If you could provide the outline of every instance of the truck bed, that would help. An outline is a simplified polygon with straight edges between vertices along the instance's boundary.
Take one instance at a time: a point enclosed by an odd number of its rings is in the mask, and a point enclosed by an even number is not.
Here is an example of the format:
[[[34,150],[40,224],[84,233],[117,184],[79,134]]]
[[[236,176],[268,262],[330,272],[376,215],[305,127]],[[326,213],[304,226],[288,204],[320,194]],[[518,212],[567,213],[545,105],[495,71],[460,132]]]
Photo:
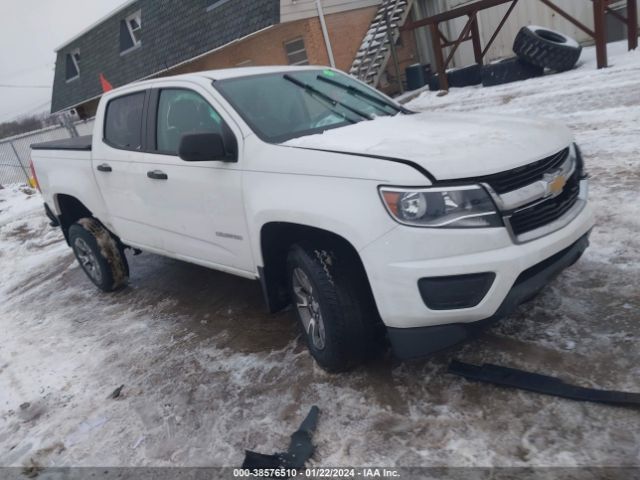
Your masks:
[[[91,151],[92,147],[92,135],[86,135],[88,136],[83,136],[59,140],[32,144],[30,149],[37,150],[68,150],[87,151]]]

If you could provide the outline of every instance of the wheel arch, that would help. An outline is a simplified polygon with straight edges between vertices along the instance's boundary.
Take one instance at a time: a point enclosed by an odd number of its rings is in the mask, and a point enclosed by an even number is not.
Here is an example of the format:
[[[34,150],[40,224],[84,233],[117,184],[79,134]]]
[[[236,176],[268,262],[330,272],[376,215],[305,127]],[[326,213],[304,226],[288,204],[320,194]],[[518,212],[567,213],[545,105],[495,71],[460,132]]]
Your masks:
[[[268,222],[260,228],[260,246],[262,258],[262,266],[257,267],[259,274],[267,309],[272,313],[279,311],[286,307],[290,302],[287,290],[286,263],[288,252],[292,245],[304,243],[313,243],[326,248],[336,249],[342,252],[353,261],[353,268],[357,269],[366,283],[369,294],[373,297],[365,267],[357,250],[349,240],[338,234],[324,229],[303,224],[288,222]]]
[[[59,223],[66,241],[69,243],[68,234],[70,226],[82,218],[89,217],[93,217],[93,213],[91,211],[84,203],[74,196],[66,194],[54,194],[54,201],[56,205],[56,209],[59,213],[58,217]]]

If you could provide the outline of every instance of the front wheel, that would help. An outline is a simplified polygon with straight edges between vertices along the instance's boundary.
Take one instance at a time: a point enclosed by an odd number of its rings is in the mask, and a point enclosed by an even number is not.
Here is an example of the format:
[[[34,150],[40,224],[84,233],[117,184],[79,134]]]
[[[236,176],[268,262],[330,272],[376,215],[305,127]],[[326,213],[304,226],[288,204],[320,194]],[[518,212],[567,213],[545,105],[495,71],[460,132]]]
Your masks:
[[[371,298],[367,295],[366,280],[359,275],[346,254],[342,256],[326,249],[296,245],[290,250],[287,261],[287,270],[289,281],[289,291],[297,318],[311,355],[322,368],[330,372],[347,371],[361,363],[377,349],[375,341],[377,314]]]
[[[93,218],[83,218],[69,227],[68,237],[70,245],[81,267],[87,276],[97,287],[106,292],[110,292],[125,286],[128,280],[129,272],[127,260],[121,245],[102,224]]]

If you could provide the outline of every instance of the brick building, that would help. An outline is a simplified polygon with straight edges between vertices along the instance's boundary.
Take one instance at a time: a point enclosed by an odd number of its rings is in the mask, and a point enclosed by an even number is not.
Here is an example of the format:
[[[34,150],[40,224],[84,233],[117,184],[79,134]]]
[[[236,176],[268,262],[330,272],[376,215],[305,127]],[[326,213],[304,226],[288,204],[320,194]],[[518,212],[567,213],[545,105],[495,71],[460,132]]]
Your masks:
[[[380,28],[384,11],[390,11],[397,48],[398,70],[387,51],[376,64],[360,70],[362,78],[369,72],[370,83],[392,90],[397,87],[396,72],[417,61],[413,33],[400,34],[397,27],[406,19],[408,2],[403,0],[243,0],[131,0],[58,48],[52,103],[52,112],[74,108],[81,117],[93,116],[105,82],[115,87],[146,78],[228,67],[291,64],[334,65],[340,69],[350,72],[363,46],[371,48],[377,40],[368,37],[371,32],[385,32]]]

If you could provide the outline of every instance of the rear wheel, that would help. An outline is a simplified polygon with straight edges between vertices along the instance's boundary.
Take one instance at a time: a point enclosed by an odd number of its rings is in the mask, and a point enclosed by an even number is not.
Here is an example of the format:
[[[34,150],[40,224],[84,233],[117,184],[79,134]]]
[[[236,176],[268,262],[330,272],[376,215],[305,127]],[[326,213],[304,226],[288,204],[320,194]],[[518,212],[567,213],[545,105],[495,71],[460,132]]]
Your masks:
[[[113,291],[125,286],[128,280],[129,272],[128,264],[122,247],[119,243],[104,226],[94,218],[83,218],[69,228],[69,243],[81,267],[89,279],[100,289],[107,292]]]
[[[376,340],[380,331],[377,313],[366,284],[366,279],[363,279],[346,254],[306,245],[296,245],[290,250],[287,261],[287,270],[289,281],[289,290],[296,316],[310,352],[318,364],[324,369],[331,372],[346,371],[362,363],[380,349]]]

